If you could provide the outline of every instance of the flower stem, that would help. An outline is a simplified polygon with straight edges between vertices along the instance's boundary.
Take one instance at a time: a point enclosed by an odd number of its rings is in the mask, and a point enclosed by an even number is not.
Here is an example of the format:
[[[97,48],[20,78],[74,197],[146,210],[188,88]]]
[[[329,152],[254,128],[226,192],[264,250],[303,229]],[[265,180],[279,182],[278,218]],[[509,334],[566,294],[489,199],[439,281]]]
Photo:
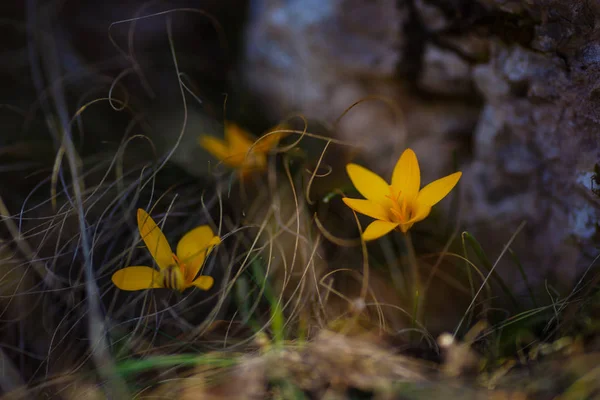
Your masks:
[[[412,320],[412,324],[415,325],[420,318],[420,299],[423,295],[421,288],[421,282],[418,263],[413,243],[411,237],[410,232],[406,232],[403,236],[408,255],[408,260],[410,268],[410,282],[413,284],[409,286],[410,296],[413,302],[412,307],[414,314]],[[411,327],[415,329],[415,326]]]

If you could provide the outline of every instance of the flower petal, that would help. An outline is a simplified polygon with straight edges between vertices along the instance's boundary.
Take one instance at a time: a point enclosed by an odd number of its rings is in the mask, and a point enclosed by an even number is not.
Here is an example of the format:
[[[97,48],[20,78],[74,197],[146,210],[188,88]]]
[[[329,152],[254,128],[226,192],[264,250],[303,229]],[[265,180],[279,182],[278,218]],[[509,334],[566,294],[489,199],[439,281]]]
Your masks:
[[[247,131],[243,129],[238,125],[234,123],[230,122],[225,122],[225,139],[229,147],[231,154],[241,154],[245,155],[253,144],[254,139]]]
[[[362,236],[364,241],[370,241],[378,238],[383,236],[391,231],[397,227],[399,223],[395,223],[386,221],[377,220],[368,225],[364,232],[363,232]]]
[[[367,199],[382,204],[389,202],[390,189],[388,184],[380,176],[365,168],[356,164],[351,163],[346,166],[347,173],[358,192]]]
[[[416,209],[410,219],[405,223],[400,224],[400,228],[403,233],[405,233],[412,227],[414,223],[418,222],[426,218],[430,214],[431,210],[431,206],[423,204],[417,204]]]
[[[385,209],[379,204],[369,200],[346,198],[342,198],[343,202],[352,209],[357,212],[379,220],[389,221],[388,215]]]
[[[412,202],[417,196],[420,186],[420,169],[416,155],[412,149],[408,148],[401,155],[394,169],[392,177],[392,186],[395,192],[400,194],[407,199],[407,201]]]
[[[178,243],[176,252],[178,258],[185,266],[185,278],[186,282],[191,282],[198,273],[201,268],[208,253],[216,244],[220,243],[220,238],[214,234],[209,225],[203,225],[193,229],[185,234]]]
[[[231,161],[231,153],[229,148],[226,142],[217,138],[210,136],[203,135],[199,137],[198,141],[201,146],[210,153],[216,158],[226,164],[234,167],[239,165],[235,163],[236,160]]]
[[[282,132],[276,132],[279,130],[285,130],[290,128],[287,125],[283,124],[274,127],[265,133],[262,137],[257,140],[252,148],[254,152],[262,153],[266,153],[272,149],[286,133]]]
[[[145,266],[130,266],[116,271],[112,276],[112,281],[120,290],[132,291],[163,287],[160,272],[152,268]]]
[[[199,276],[198,278],[194,280],[191,284],[191,286],[195,286],[201,289],[206,291],[210,289],[213,285],[214,283],[214,279],[210,276]]]
[[[457,172],[437,180],[425,186],[419,193],[417,199],[417,203],[432,206],[434,205],[444,198],[451,191],[461,178],[462,172]]]
[[[137,214],[137,220],[139,232],[151,255],[160,269],[166,268],[174,262],[171,248],[166,238],[158,226],[149,214],[144,209],[138,209]]]
[[[423,204],[417,204],[416,209],[411,217],[407,222],[408,223],[413,223],[418,222],[424,219],[430,214],[431,210],[431,206],[430,206]]]

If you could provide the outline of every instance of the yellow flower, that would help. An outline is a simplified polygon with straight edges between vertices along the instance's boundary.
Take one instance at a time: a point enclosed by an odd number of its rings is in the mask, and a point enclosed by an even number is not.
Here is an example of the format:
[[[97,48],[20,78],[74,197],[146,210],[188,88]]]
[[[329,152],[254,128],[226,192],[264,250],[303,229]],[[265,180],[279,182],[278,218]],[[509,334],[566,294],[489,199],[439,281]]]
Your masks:
[[[365,241],[374,240],[397,228],[405,234],[413,224],[426,218],[431,211],[431,207],[447,196],[458,182],[463,173],[457,172],[435,181],[427,185],[420,190],[420,171],[417,158],[413,150],[408,149],[403,152],[396,165],[393,172],[391,185],[379,176],[365,168],[355,164],[347,164],[347,172],[355,188],[367,199],[357,199],[343,198],[344,203],[357,212],[377,219],[365,228],[362,236]]]
[[[241,175],[244,176],[253,171],[257,171],[264,170],[267,165],[267,154],[277,143],[281,138],[282,134],[278,133],[272,133],[256,142],[247,132],[234,123],[228,122],[225,125],[225,141],[211,136],[203,135],[199,137],[199,144],[214,156],[225,164],[231,167],[239,170]],[[283,128],[280,126],[271,130],[270,132]]]
[[[213,286],[214,280],[211,276],[196,276],[204,263],[205,258],[215,245],[220,244],[220,238],[214,235],[212,229],[206,225],[200,226],[191,230],[182,237],[177,246],[176,253],[173,253],[165,236],[150,215],[142,209],[138,209],[137,214],[138,229],[143,240],[159,268],[159,271],[147,266],[130,266],[117,271],[112,275],[112,281],[119,289],[131,291],[155,288],[168,288],[182,292],[193,285],[203,290],[208,290]]]

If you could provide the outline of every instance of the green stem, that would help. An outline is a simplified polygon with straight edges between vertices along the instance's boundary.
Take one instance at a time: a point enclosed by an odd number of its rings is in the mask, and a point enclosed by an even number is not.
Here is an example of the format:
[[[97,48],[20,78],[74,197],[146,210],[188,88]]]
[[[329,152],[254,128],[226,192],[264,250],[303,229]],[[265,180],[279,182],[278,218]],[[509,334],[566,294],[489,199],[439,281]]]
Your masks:
[[[420,298],[422,293],[421,282],[418,263],[413,243],[409,231],[403,235],[408,255],[408,259],[410,268],[412,286],[410,289],[411,296],[413,304],[413,309],[412,328],[416,328],[416,322],[420,320],[421,318]]]

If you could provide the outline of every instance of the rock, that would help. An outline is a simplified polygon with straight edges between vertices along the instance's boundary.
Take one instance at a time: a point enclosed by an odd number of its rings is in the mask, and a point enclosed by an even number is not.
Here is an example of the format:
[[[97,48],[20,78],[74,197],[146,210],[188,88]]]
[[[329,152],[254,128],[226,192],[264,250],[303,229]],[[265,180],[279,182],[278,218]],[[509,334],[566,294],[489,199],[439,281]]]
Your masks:
[[[544,52],[548,52],[553,51],[557,49],[562,39],[561,34],[561,25],[558,23],[551,23],[535,27],[535,31],[536,37],[531,46],[536,49]]]
[[[246,86],[262,103],[272,119],[277,120],[291,112],[299,112],[311,118],[333,122],[354,102],[370,97],[380,98],[361,103],[342,118],[335,133],[338,138],[361,147],[365,158],[380,172],[390,172],[400,153],[407,146],[417,144],[424,151],[443,153],[440,149],[453,148],[451,141],[474,126],[477,110],[469,105],[423,100],[414,97],[404,83],[395,78],[399,69],[414,62],[406,58],[408,42],[404,30],[410,14],[404,2],[391,1],[339,0],[317,1],[318,5],[311,7],[303,1],[283,2],[254,1],[252,8],[254,12],[247,29],[244,61],[242,67]],[[444,93],[460,94],[468,84],[469,67],[459,57],[436,48],[431,53],[430,78],[446,82]],[[439,176],[449,170],[451,153],[430,165],[424,164],[425,177]],[[443,67],[444,57],[452,61],[449,69]]]
[[[526,11],[529,4],[533,0],[478,0],[478,2],[490,8],[500,10],[505,12],[518,14]]]
[[[291,110],[300,111],[313,117],[331,121],[341,114],[356,98],[347,98],[343,108],[330,106],[331,93],[344,84],[356,82],[359,78],[384,79],[392,77],[400,63],[404,44],[401,32],[409,14],[407,9],[393,0],[379,0],[372,2],[356,0],[312,0],[308,2],[295,0],[284,3],[264,0],[256,0],[251,3],[253,14],[247,28],[243,67],[244,80],[249,89],[267,105],[271,117],[277,119]],[[378,21],[374,25],[365,21]]]
[[[463,55],[463,58],[468,58],[474,62],[485,62],[489,59],[490,45],[490,40],[478,33],[473,32],[470,32],[459,35],[448,35],[443,37],[443,41],[450,46],[455,52]]]
[[[401,30],[408,17],[407,7],[399,6],[396,0],[379,0],[367,2],[360,0],[334,0],[330,1],[312,0],[304,1],[294,0],[283,3],[265,0],[255,0],[252,6],[255,11],[255,18],[249,25],[246,55],[251,62],[261,61],[285,69],[294,68],[294,60],[303,59],[302,67],[323,68],[328,71],[341,69],[344,73],[389,76],[394,72],[400,59],[402,44]]]
[[[493,242],[489,237],[489,229],[499,234],[503,231],[505,241],[520,221],[528,221],[528,232],[516,240],[515,248],[521,248],[520,256],[532,285],[540,286],[547,278],[567,292],[587,262],[582,249],[593,245],[592,239],[596,232],[600,215],[599,201],[577,182],[583,171],[591,171],[600,154],[600,141],[594,124],[590,124],[576,104],[568,101],[566,95],[581,91],[581,83],[569,78],[560,60],[550,55],[544,55],[519,47],[501,47],[490,63],[475,68],[475,82],[487,101],[475,133],[474,161],[466,175],[468,207],[467,224],[486,237],[483,242]],[[507,262],[500,271],[519,290],[523,289]]]
[[[509,95],[511,90],[510,86],[500,75],[493,65],[487,64],[474,66],[473,73],[474,82],[478,90],[490,100],[499,99]],[[495,122],[490,119],[491,124]]]
[[[419,83],[422,88],[431,92],[451,95],[466,94],[472,92],[471,72],[471,68],[467,62],[457,54],[449,50],[445,50],[431,44],[426,46],[423,58],[423,70],[420,76]]]
[[[443,30],[447,28],[450,23],[449,19],[445,16],[443,11],[427,0],[414,0],[414,6],[424,26],[430,31],[435,32]]]
[[[389,172],[403,148],[413,146],[422,162],[423,182],[442,176],[450,170],[452,150],[466,156],[462,187],[464,191],[464,223],[494,259],[522,221],[528,224],[512,245],[531,281],[548,301],[545,283],[568,292],[585,266],[589,265],[600,218],[599,197],[581,181],[592,177],[596,163],[600,163],[600,69],[600,5],[577,2],[517,0],[480,0],[472,2],[415,1],[413,10],[420,19],[413,21],[404,2],[323,0],[310,7],[295,1],[282,2],[254,1],[262,8],[250,18],[243,66],[245,83],[275,120],[293,110],[332,123],[349,105],[370,95],[391,100],[396,109],[376,100],[361,103],[342,118],[335,133],[336,137],[361,147],[364,163],[384,175]],[[497,268],[517,295],[526,294],[525,283],[517,268],[508,259]],[[369,24],[349,23],[368,20]]]

